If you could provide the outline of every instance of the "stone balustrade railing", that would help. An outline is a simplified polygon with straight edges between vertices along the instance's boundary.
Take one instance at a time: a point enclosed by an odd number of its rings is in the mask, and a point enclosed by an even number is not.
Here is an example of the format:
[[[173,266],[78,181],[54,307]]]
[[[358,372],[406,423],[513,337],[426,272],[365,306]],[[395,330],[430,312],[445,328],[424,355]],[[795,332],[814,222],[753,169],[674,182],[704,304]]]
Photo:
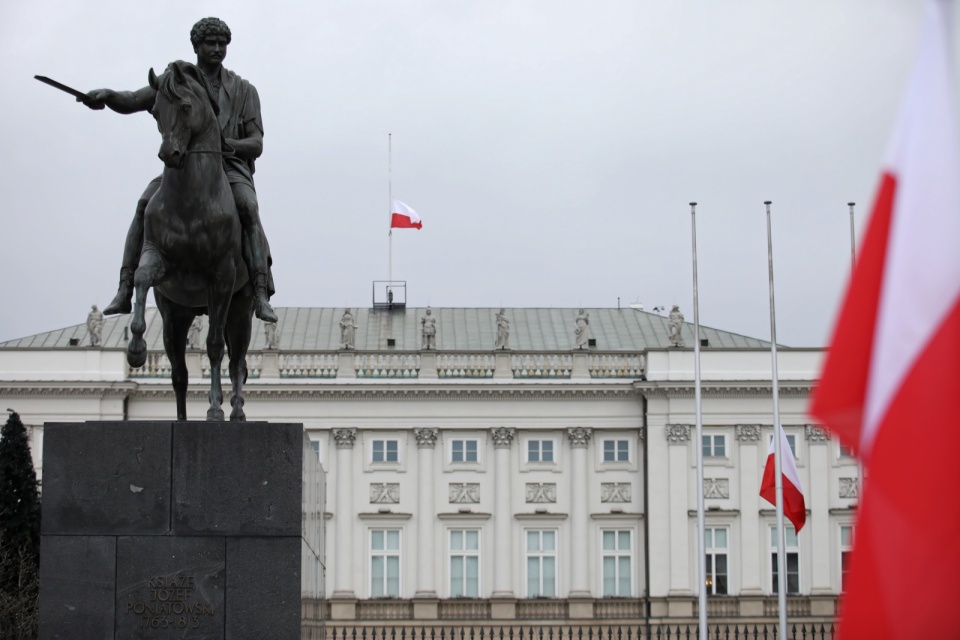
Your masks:
[[[495,355],[488,353],[437,353],[437,375],[442,378],[490,378],[494,376],[495,370]]]
[[[337,351],[333,352],[288,352],[266,350],[247,353],[248,378],[366,379],[642,379],[645,374],[645,356],[641,353],[580,351],[568,352],[438,352],[434,351],[384,352]],[[170,378],[170,364],[164,352],[149,352],[145,366],[129,370],[128,378]],[[210,364],[205,353],[192,351],[187,353],[187,364],[191,377],[210,377]],[[227,378],[229,362],[225,357],[221,372]]]
[[[357,378],[417,378],[421,363],[420,356],[415,353],[394,353],[390,354],[373,353],[369,354],[355,354],[355,370]]]

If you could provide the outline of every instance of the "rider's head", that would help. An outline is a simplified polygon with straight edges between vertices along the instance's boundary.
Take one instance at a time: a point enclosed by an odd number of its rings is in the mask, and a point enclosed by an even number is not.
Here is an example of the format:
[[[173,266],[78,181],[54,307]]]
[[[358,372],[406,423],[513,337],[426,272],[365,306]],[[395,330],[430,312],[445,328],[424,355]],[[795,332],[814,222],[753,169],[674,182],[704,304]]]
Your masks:
[[[198,57],[198,62],[211,62],[220,63],[226,54],[226,47],[231,41],[232,36],[229,27],[220,19],[213,17],[209,17],[200,20],[192,27],[190,35],[191,42]]]

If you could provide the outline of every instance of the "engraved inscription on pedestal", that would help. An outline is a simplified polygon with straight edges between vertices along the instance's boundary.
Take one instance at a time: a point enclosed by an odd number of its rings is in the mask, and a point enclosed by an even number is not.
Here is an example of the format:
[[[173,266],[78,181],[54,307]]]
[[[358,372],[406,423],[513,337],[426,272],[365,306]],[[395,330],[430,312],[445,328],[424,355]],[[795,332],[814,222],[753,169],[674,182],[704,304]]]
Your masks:
[[[136,536],[118,538],[116,625],[116,638],[146,638],[222,638],[224,626],[225,547],[223,537],[165,538]]]

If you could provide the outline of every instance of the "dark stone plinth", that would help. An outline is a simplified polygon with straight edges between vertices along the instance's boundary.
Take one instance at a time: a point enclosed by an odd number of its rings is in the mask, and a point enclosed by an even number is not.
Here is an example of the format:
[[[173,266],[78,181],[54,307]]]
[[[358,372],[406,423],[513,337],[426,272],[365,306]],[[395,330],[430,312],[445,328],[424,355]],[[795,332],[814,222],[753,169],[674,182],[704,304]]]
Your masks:
[[[293,537],[251,538],[232,538],[227,539],[227,557],[231,568],[227,578],[227,615],[226,640],[258,640],[266,638],[298,638],[300,629],[302,541]]]
[[[148,639],[233,640],[300,637],[303,598],[321,599],[322,555],[323,472],[300,424],[125,422],[115,423],[47,424],[44,435],[44,485],[39,640],[127,640]]]
[[[40,578],[43,592],[39,605],[39,615],[43,625],[40,637],[51,640],[72,640],[83,639],[114,640],[114,614],[116,563],[116,538],[108,536],[42,536]],[[83,630],[83,634],[78,636],[78,630]]]
[[[47,424],[44,428],[42,526],[42,534],[164,534],[170,530],[170,465],[171,423],[165,423],[107,423],[89,422],[77,424]]]
[[[211,534],[230,535],[266,535],[299,536],[302,530],[301,498],[303,443],[302,424],[273,424],[266,430],[263,423],[179,423],[174,425],[173,470],[173,532],[177,535]]]

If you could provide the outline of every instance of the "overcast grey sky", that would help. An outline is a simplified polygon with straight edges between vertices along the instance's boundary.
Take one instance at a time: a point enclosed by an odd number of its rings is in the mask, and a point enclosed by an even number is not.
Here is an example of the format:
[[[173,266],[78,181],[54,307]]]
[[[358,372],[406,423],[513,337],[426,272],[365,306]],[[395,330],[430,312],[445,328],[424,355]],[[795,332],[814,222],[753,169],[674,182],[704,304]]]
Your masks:
[[[689,201],[697,200],[701,322],[709,326],[769,338],[766,237],[763,200],[773,200],[778,341],[791,346],[825,345],[850,267],[848,201],[856,200],[858,232],[871,205],[879,164],[915,52],[923,2],[908,0],[591,0],[348,0],[311,2],[14,0],[0,4],[0,113],[2,221],[0,341],[80,323],[93,303],[104,307],[115,293],[122,244],[140,192],[163,168],[156,156],[160,140],[151,116],[93,112],[31,77],[40,73],[85,91],[96,88],[133,89],[145,85],[149,67],[160,71],[173,59],[195,60],[188,33],[195,20],[212,14],[228,22],[234,36],[224,65],[257,85],[263,106],[265,149],[256,174],[261,213],[275,259],[276,306],[370,306],[372,281],[387,278],[387,133],[393,133],[393,195],[419,212],[425,228],[394,232],[393,275],[408,282],[408,305],[448,306],[614,307],[640,301],[648,308],[676,303],[693,321]]]

